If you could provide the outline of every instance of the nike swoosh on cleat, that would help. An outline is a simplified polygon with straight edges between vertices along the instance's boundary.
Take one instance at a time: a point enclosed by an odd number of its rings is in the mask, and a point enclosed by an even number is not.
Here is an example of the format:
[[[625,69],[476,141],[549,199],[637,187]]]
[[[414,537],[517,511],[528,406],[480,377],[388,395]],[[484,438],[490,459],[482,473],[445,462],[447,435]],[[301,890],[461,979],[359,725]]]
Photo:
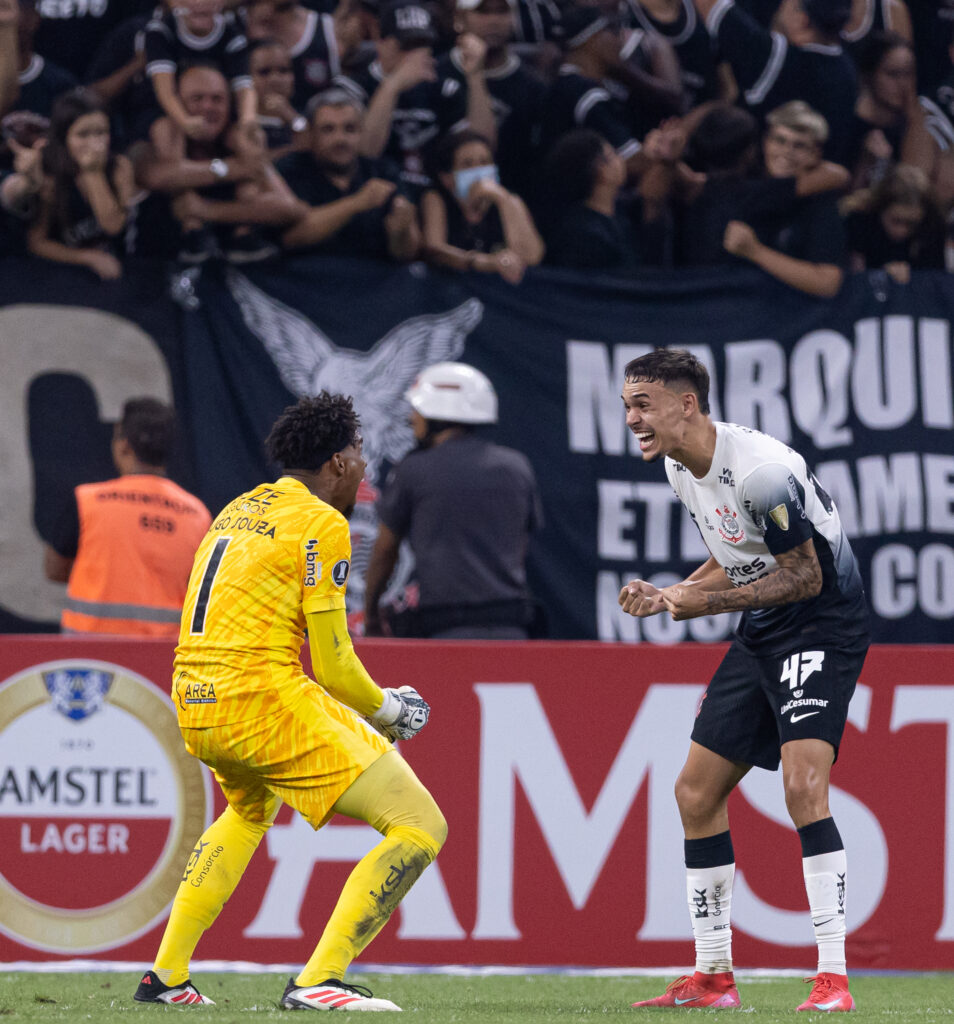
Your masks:
[[[692,997],[684,999],[675,998],[673,1003],[677,1006],[692,1002],[692,1001],[696,1001],[701,997]]]
[[[798,715],[792,715],[790,722],[793,724],[803,719],[819,713],[817,710],[812,712],[805,713]]]
[[[828,1011],[835,1007],[841,1002],[840,998],[827,1003],[820,1003],[815,1005],[818,1009],[824,1011]]]

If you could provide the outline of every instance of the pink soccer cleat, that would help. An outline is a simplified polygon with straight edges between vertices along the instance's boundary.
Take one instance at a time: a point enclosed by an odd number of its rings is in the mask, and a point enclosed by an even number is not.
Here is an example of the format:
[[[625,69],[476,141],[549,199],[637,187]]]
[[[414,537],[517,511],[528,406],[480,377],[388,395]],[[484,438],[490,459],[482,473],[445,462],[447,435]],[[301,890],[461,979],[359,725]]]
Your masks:
[[[820,973],[814,977],[805,979],[806,982],[813,982],[812,990],[807,1000],[797,1007],[797,1011],[834,1012],[845,1012],[853,1010],[855,1006],[854,1001],[849,991],[847,975],[842,975],[831,973]]]
[[[715,974],[697,973],[681,976],[667,986],[666,992],[661,996],[648,1000],[633,1003],[632,1007],[682,1007],[687,1009],[701,1007],[720,1009],[732,1009],[740,1007],[741,1003],[734,979],[733,973],[731,971]]]

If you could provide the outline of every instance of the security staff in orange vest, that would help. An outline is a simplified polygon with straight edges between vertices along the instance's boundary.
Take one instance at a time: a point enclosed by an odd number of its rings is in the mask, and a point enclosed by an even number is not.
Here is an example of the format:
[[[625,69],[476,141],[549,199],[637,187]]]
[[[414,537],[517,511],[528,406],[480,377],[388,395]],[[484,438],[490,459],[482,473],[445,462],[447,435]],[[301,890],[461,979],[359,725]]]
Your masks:
[[[194,554],[212,519],[204,504],[165,476],[175,431],[174,410],[154,398],[139,398],[128,401],[114,430],[112,453],[119,478],[75,487],[75,503],[61,520],[57,534],[45,551],[45,573],[49,580],[68,583],[66,604],[60,623],[63,632],[176,637]]]

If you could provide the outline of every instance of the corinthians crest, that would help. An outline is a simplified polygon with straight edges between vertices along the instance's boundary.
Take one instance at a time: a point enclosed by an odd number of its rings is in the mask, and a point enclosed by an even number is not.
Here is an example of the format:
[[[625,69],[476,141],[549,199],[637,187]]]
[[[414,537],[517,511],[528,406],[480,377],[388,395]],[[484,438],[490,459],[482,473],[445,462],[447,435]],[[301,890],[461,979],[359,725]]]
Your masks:
[[[727,504],[715,510],[720,523],[719,532],[723,540],[736,545],[745,539],[744,530],[736,512],[731,510]]]

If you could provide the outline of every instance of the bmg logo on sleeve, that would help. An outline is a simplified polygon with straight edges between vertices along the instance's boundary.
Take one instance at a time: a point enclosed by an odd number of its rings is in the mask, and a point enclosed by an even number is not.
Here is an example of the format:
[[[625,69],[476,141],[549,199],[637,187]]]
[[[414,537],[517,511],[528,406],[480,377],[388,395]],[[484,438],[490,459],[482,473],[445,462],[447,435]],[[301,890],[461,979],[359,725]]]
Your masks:
[[[303,587],[315,587],[322,577],[322,564],[320,560],[319,543],[316,539],[310,539],[304,544],[305,556],[305,570],[303,580]]]

